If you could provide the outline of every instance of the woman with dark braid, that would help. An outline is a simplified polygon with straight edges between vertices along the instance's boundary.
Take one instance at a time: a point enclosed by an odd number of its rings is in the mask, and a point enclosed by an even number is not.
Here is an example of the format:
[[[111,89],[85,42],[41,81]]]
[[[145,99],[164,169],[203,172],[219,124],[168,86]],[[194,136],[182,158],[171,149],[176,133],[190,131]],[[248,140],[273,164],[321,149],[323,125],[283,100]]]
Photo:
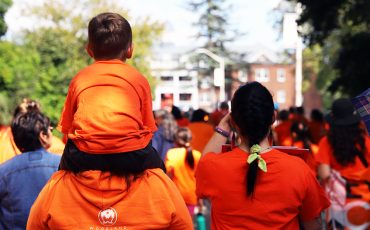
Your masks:
[[[319,177],[324,180],[328,178],[330,174],[330,170],[333,169],[339,172],[344,177],[350,179],[358,179],[358,172],[368,167],[370,163],[370,139],[364,128],[360,123],[361,120],[359,115],[355,113],[355,111],[349,99],[342,98],[333,102],[331,114],[329,121],[330,127],[327,137],[322,138],[319,144],[319,151],[316,159],[320,164],[318,170]]]
[[[192,134],[189,128],[179,128],[176,134],[175,140],[176,144],[176,148],[170,149],[167,154],[166,165],[167,173],[173,181],[178,188],[183,197],[191,215],[195,214],[194,213],[194,209],[197,205],[198,201],[195,190],[195,177],[194,175],[196,167],[198,164],[201,154],[200,152],[192,148],[190,143],[192,139]]]
[[[209,198],[212,204],[211,213],[212,217],[211,221],[212,229],[299,229],[301,223],[305,229],[321,229],[320,218],[320,213],[329,206],[329,202],[313,174],[305,162],[296,156],[291,156],[272,148],[268,138],[271,131],[271,126],[275,119],[273,99],[269,91],[258,82],[251,82],[242,86],[235,92],[231,104],[231,113],[222,119],[204,150],[196,172],[197,194],[200,198]],[[232,129],[236,131],[240,138],[239,145],[228,152],[219,153],[222,146],[227,140]]]

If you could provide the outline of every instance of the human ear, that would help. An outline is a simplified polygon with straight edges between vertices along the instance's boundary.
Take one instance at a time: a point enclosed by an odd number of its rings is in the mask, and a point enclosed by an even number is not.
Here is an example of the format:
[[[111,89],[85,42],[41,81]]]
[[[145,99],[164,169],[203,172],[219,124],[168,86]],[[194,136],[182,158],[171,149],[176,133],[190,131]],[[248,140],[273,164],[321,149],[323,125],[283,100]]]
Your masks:
[[[86,51],[89,55],[90,57],[94,58],[94,55],[92,50],[91,45],[89,42],[85,47]]]
[[[48,132],[41,131],[39,135],[39,140],[43,148],[47,149],[50,148],[50,147],[52,143],[52,133],[47,131]]]
[[[125,57],[126,59],[130,59],[132,57],[134,46],[132,42],[127,49],[125,53]]]

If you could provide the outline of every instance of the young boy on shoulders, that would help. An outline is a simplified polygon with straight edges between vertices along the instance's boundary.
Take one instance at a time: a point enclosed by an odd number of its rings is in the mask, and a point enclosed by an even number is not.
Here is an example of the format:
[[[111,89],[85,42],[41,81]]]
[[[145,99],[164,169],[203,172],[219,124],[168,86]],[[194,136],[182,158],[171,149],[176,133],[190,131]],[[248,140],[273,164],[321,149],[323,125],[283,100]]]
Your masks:
[[[67,163],[70,167],[83,162],[87,170],[104,170],[115,166],[107,165],[98,158],[102,154],[109,154],[120,162],[130,158],[124,166],[129,172],[141,168],[156,168],[160,167],[164,169],[164,165],[156,151],[152,148],[150,140],[157,129],[152,112],[152,101],[149,83],[141,73],[125,62],[131,57],[133,52],[132,35],[130,24],[121,15],[113,13],[102,13],[93,18],[88,24],[88,44],[86,48],[89,55],[96,61],[92,64],[81,70],[71,81],[58,129],[67,136],[68,140],[64,152],[60,168],[62,169]],[[122,167],[122,164],[116,166]]]

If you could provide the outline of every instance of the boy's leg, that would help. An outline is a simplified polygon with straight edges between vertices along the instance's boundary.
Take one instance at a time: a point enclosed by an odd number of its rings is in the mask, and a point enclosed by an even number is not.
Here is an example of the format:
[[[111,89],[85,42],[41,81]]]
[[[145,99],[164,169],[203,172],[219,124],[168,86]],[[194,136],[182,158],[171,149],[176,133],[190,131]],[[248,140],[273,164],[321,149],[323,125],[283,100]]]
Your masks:
[[[75,145],[72,140],[68,140],[64,150],[59,168],[61,170],[67,170],[72,171],[76,173],[89,170],[95,170],[115,172],[119,172],[136,173],[144,171],[147,169],[160,168],[165,172],[166,171],[164,163],[159,155],[156,150],[152,146],[150,142],[145,148],[129,152],[110,154],[90,154],[79,150]]]

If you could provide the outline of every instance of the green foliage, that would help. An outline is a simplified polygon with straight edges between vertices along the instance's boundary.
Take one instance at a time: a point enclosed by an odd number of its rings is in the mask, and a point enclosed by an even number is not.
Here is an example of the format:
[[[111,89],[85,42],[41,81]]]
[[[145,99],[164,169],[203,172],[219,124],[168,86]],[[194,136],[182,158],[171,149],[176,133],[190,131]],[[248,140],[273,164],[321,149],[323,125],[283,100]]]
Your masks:
[[[33,90],[39,82],[38,74],[39,70],[40,57],[36,51],[32,49],[30,49],[23,45],[18,45],[8,42],[2,41],[0,44],[0,102],[0,109],[2,116],[2,122],[7,124],[10,120],[11,114],[14,107],[23,98],[33,94]]]
[[[87,25],[89,20],[98,13],[110,11],[113,9],[131,21],[127,13],[119,6],[107,0],[90,0],[72,1],[57,0],[53,1],[46,1],[41,5],[26,8],[23,14],[39,22],[37,29],[25,30],[21,38],[24,42],[20,45],[7,42],[0,42],[0,112],[4,112],[7,121],[11,115],[11,110],[20,102],[23,97],[27,97],[37,100],[41,103],[42,109],[51,119],[54,124],[58,122],[68,89],[69,82],[79,70],[94,61],[84,52],[87,39]],[[148,60],[153,42],[158,39],[163,29],[163,25],[145,18],[131,23],[133,25],[134,56],[130,63],[147,76],[153,91],[155,82],[151,76]]]
[[[323,49],[320,70],[318,73],[318,86],[324,91],[329,92],[333,95],[344,95],[352,97],[357,95],[369,87],[370,83],[370,60],[367,55],[370,51],[370,38],[369,34],[370,22],[370,1],[366,0],[345,0],[341,1],[333,0],[320,1],[296,0],[303,5],[303,11],[298,21],[299,24],[304,26],[305,30],[301,31],[304,36],[306,42],[311,45],[319,44]]]
[[[228,53],[225,47],[225,43],[229,42],[234,40],[234,36],[230,36],[229,34],[231,30],[227,22],[228,18],[227,13],[226,15],[227,10],[224,4],[225,0],[191,0],[189,3],[191,10],[199,13],[200,14],[198,22],[193,24],[199,28],[197,36],[199,38],[205,38],[206,40],[204,47],[217,54],[225,56],[228,56]]]
[[[7,30],[7,26],[4,19],[5,14],[11,5],[12,4],[12,0],[0,0],[0,37],[4,35],[5,34]]]

